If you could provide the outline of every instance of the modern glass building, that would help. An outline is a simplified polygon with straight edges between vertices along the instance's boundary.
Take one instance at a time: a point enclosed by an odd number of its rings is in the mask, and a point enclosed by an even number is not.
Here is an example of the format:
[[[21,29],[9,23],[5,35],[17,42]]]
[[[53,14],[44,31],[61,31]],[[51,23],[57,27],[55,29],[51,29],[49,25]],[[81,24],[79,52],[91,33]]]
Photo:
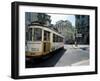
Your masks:
[[[87,15],[76,15],[75,17],[76,21],[75,19],[76,29],[76,39],[78,40],[76,40],[78,44],[89,44],[89,16]]]

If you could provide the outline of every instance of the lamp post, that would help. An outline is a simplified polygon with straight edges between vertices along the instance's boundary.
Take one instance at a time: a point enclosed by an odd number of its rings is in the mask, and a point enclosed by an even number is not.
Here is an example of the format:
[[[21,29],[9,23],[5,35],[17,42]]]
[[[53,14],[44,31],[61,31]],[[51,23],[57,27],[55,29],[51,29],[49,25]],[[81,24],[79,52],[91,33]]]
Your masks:
[[[77,29],[75,27],[75,43],[74,41],[76,48],[78,46],[77,43]]]

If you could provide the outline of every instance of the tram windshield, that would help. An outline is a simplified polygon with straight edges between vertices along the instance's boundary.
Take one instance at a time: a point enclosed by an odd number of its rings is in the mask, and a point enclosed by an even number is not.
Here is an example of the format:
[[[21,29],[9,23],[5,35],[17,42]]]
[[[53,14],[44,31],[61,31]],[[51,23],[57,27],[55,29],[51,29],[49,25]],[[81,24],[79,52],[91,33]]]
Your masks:
[[[34,37],[33,35],[33,41],[41,41],[42,39],[42,29],[38,28],[34,28],[34,35],[33,33]]]
[[[31,27],[28,31],[28,40],[31,41],[32,41],[32,29]]]

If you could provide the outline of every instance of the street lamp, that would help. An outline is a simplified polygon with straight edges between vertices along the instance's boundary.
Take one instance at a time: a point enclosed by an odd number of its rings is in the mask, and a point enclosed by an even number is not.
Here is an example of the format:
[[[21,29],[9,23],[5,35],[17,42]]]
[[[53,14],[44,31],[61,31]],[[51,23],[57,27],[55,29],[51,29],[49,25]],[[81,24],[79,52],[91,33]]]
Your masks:
[[[76,48],[78,46],[77,43],[77,29],[75,27],[75,43],[74,41]]]

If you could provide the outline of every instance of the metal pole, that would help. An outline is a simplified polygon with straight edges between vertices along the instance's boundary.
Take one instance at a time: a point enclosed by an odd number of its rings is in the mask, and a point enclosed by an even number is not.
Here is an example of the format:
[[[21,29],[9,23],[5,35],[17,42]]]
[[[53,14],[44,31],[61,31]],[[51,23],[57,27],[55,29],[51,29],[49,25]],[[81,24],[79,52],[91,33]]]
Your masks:
[[[78,46],[77,43],[77,29],[75,29],[75,46],[77,47]]]

